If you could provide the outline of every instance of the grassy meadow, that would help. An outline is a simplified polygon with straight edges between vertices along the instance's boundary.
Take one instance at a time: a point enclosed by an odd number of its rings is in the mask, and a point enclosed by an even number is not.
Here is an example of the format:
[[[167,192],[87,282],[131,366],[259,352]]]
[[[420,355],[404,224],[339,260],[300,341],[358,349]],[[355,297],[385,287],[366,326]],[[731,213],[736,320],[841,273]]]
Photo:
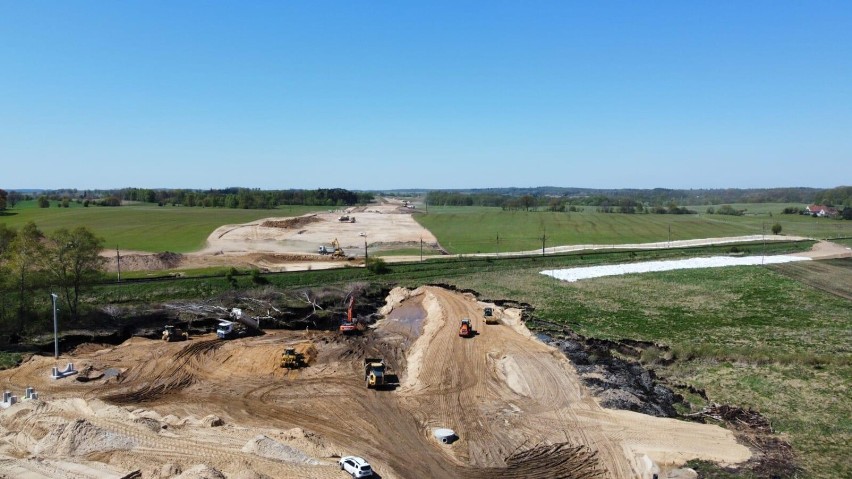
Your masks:
[[[207,236],[221,225],[243,223],[268,217],[297,216],[314,211],[325,211],[325,207],[288,206],[270,210],[251,210],[216,208],[161,206],[143,203],[114,207],[84,206],[72,202],[68,208],[59,208],[54,201],[49,208],[38,208],[35,201],[25,201],[0,215],[0,221],[13,228],[19,228],[29,221],[35,222],[43,232],[48,233],[57,229],[85,226],[104,239],[107,248],[155,252],[169,251],[183,253],[203,248]]]
[[[782,226],[782,234],[822,238],[852,237],[852,222],[796,215],[781,215],[785,204],[736,204],[734,208],[747,210],[746,216],[700,215],[612,214],[597,213],[593,207],[586,207],[583,212],[559,213],[544,211],[504,211],[500,208],[482,207],[429,207],[428,213],[417,213],[414,218],[437,237],[441,246],[451,253],[461,254],[535,250],[542,247],[542,235],[546,246],[578,244],[619,244],[759,234],[778,221]],[[33,221],[45,232],[82,225],[88,227],[105,240],[108,248],[154,252],[169,251],[183,253],[200,249],[209,234],[220,225],[242,223],[272,216],[296,216],[315,211],[324,211],[326,207],[288,206],[270,210],[252,210],[163,206],[141,203],[112,207],[83,206],[72,201],[69,208],[59,208],[53,201],[50,208],[38,208],[34,201],[25,201],[0,215],[0,221],[13,228],[19,228],[28,221]],[[386,255],[419,255],[419,248],[379,253]]]
[[[761,234],[765,227],[766,234],[771,234],[770,228],[776,221],[782,225],[782,234],[821,238],[852,237],[852,222],[805,216],[779,214],[785,205],[736,205],[741,209],[755,209],[755,213],[741,216],[707,215],[701,211],[699,215],[678,215],[598,213],[594,207],[586,207],[583,212],[507,211],[494,207],[429,207],[428,213],[415,215],[416,220],[435,235],[442,247],[451,253],[461,254],[535,250],[542,247],[542,235],[546,237],[545,246],[580,244],[618,244]]]

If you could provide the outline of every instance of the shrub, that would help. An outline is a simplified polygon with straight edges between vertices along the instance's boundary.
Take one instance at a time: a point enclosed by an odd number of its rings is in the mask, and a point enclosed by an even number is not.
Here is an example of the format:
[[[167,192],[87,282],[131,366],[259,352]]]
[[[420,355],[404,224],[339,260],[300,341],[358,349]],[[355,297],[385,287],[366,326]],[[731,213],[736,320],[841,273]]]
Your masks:
[[[367,261],[366,267],[369,271],[375,274],[384,274],[390,272],[390,268],[389,268],[384,260],[380,258],[372,258]]]
[[[782,230],[782,226],[779,224],[781,223],[776,223],[772,226],[771,230],[774,235],[779,235]]]
[[[738,210],[734,209],[731,205],[721,205],[716,212],[717,214],[724,215],[741,216],[744,214],[744,210]]]
[[[268,279],[262,276],[258,269],[252,269],[250,273],[251,280],[254,284],[259,285],[264,285],[269,283]]]

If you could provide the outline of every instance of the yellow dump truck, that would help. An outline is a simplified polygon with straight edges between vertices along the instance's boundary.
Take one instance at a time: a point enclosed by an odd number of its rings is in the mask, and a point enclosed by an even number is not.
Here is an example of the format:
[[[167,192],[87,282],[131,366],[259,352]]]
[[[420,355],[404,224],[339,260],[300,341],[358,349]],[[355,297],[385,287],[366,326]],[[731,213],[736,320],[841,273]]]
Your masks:
[[[367,358],[364,360],[365,368],[365,382],[367,388],[375,388],[383,386],[386,384],[386,374],[385,376],[386,368],[383,359],[379,358]]]

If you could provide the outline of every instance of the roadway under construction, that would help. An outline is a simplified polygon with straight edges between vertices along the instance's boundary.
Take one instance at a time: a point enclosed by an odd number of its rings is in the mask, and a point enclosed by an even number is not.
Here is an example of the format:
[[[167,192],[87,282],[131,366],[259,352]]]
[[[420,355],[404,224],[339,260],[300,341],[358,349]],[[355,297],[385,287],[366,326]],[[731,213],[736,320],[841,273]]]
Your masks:
[[[668,472],[694,457],[733,465],[750,458],[749,448],[736,443],[732,432],[719,427],[602,408],[580,382],[571,364],[559,351],[535,339],[520,320],[520,312],[479,303],[472,296],[435,287],[424,287],[413,292],[400,289],[391,292],[382,320],[361,335],[343,335],[336,331],[274,331],[263,336],[223,341],[209,335],[175,343],[135,337],[118,346],[85,345],[59,362],[70,362],[90,380],[50,378],[54,358],[35,356],[15,369],[0,372],[0,380],[8,391],[34,387],[40,399],[22,402],[0,412],[0,476],[31,478],[54,477],[229,477],[250,478],[277,477],[344,478],[334,459],[349,453],[367,458],[381,478],[457,477],[560,478],[607,478],[666,477]],[[384,358],[390,387],[375,389],[364,386],[364,358]],[[283,348],[296,348],[305,366],[294,370],[280,367]],[[448,445],[434,439],[433,430],[451,428],[459,438]],[[472,318],[475,337],[458,337],[459,318]],[[493,307],[499,324],[485,325],[483,307]]]

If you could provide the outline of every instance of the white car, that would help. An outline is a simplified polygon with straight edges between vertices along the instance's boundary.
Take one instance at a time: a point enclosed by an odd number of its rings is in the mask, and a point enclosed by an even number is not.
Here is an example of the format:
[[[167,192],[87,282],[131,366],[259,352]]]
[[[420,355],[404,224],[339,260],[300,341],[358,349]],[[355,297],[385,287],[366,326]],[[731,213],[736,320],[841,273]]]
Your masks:
[[[370,464],[363,458],[355,456],[344,456],[338,461],[341,469],[351,474],[353,478],[358,478],[371,477],[373,474]]]

